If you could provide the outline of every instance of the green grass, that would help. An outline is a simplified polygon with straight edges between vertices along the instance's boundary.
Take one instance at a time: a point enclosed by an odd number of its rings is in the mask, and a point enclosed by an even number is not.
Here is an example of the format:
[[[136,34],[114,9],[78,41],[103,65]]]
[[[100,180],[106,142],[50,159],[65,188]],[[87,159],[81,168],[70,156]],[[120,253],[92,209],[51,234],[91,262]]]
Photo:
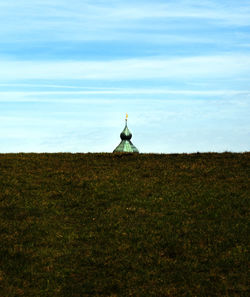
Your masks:
[[[239,154],[229,153],[209,153],[205,154],[175,154],[169,155],[139,154],[0,154],[0,297],[15,296],[36,297],[53,296],[157,296],[249,296],[248,279],[248,217],[250,190],[250,153]]]

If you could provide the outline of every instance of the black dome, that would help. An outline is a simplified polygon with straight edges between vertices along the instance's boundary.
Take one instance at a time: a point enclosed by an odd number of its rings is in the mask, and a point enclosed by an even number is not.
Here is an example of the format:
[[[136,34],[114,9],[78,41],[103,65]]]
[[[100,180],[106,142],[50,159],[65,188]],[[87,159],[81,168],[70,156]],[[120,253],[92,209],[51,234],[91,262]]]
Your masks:
[[[127,126],[127,122],[124,129],[121,133],[120,136],[120,138],[123,140],[130,140],[132,138],[132,134],[129,130]]]

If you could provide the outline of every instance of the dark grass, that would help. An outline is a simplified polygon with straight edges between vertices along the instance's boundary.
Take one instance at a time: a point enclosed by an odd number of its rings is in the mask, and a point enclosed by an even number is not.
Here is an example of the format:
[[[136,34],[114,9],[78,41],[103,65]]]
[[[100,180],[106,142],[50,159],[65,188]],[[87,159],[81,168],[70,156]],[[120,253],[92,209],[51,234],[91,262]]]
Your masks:
[[[235,296],[249,296],[248,285],[248,217],[250,190],[250,153],[239,154],[229,153],[209,153],[205,154],[140,155],[88,154],[0,154],[0,296],[30,296],[35,297],[54,296]]]

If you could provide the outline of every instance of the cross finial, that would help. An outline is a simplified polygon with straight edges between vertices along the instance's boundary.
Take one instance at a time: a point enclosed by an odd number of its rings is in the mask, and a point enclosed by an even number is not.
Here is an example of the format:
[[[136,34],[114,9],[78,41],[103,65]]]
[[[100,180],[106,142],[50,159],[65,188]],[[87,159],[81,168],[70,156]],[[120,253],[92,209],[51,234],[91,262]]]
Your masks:
[[[128,118],[128,114],[126,112],[126,121]]]

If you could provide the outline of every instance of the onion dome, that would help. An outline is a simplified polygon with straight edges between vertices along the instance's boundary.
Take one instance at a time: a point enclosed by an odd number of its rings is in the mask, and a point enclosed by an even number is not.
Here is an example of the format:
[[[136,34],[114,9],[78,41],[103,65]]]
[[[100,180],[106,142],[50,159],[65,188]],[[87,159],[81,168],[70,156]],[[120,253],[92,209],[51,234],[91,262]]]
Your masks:
[[[127,125],[127,118],[128,116],[126,114],[125,127],[121,133],[120,135],[121,141],[119,145],[117,146],[113,152],[124,152],[139,153],[138,149],[134,146],[132,142],[131,143],[132,134],[128,128]]]
[[[132,138],[132,134],[128,128],[127,125],[127,120],[126,118],[125,127],[121,134],[120,133],[120,138],[123,140],[130,140]]]

